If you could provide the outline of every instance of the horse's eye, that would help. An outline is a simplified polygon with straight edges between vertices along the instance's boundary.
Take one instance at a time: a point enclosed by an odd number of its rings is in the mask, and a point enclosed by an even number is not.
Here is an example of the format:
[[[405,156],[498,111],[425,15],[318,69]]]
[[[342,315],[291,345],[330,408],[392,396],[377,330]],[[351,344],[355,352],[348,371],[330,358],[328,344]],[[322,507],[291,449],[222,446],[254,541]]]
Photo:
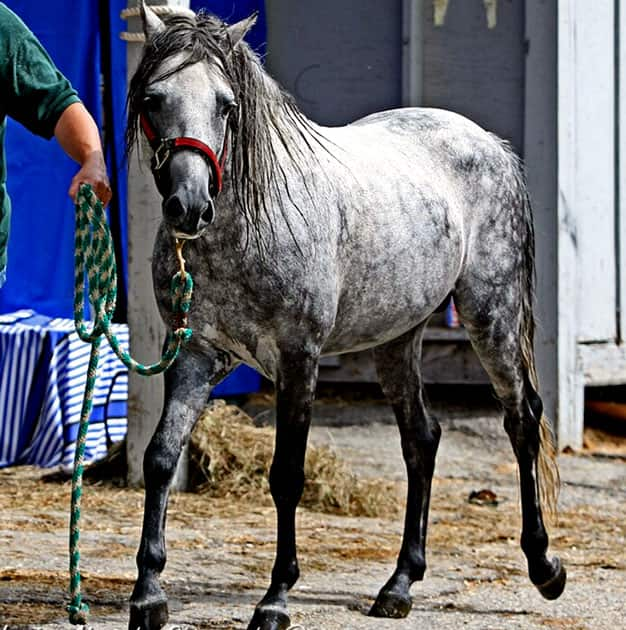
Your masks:
[[[147,112],[155,112],[159,107],[159,100],[156,96],[152,95],[148,95],[143,98],[142,102],[143,110]]]
[[[237,102],[233,100],[234,101],[229,101],[222,106],[221,115],[225,118],[229,116],[237,107],[238,106]]]

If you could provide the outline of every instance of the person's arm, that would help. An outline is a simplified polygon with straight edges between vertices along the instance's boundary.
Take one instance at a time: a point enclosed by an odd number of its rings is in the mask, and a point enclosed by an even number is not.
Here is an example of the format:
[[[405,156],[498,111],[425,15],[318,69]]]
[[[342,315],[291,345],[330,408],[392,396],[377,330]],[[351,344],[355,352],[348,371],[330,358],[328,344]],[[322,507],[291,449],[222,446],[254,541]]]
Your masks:
[[[76,102],[68,106],[63,112],[58,120],[54,129],[54,135],[66,154],[76,161],[81,167],[72,180],[69,190],[69,196],[75,200],[80,184],[85,183],[90,184],[99,198],[106,204],[110,201],[112,195],[108,178],[97,125],[82,103]]]
[[[82,104],[67,78],[60,72],[38,39],[17,15],[0,2],[0,40],[3,49],[0,58],[0,89],[3,112],[37,135],[48,139],[55,136],[66,153],[82,167],[71,182],[69,193],[73,200],[81,183],[90,183],[98,196],[105,203],[109,201],[111,196],[98,130],[94,120]]]

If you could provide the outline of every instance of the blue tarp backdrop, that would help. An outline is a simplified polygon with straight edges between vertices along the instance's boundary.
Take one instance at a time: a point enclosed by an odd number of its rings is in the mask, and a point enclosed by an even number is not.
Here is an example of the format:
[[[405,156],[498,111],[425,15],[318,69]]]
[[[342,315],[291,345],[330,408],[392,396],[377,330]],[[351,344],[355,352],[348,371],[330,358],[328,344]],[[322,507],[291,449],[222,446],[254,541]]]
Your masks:
[[[67,194],[71,179],[78,169],[77,165],[64,154],[55,140],[47,141],[33,135],[9,119],[6,144],[9,192],[13,208],[8,257],[7,282],[0,291],[0,313],[28,309],[53,317],[73,317],[74,207]],[[126,43],[118,36],[127,26],[119,17],[128,0],[49,0],[38,2],[31,0],[4,0],[6,5],[19,15],[41,41],[58,67],[69,79],[86,106],[100,125],[105,121],[106,157],[115,194],[108,212],[115,241],[120,279],[117,320],[125,321],[126,304],[127,248],[126,165],[124,155],[124,144],[126,81]],[[201,9],[214,13],[231,24],[259,10],[258,23],[245,39],[260,55],[265,53],[266,26],[263,0],[191,0],[190,5],[195,12]],[[106,88],[101,92],[101,78]]]
[[[13,211],[9,248],[8,279],[0,294],[0,312],[8,312],[23,308],[29,308],[46,315],[72,317],[74,216],[73,205],[66,192],[77,167],[62,151],[55,141],[46,141],[33,135],[9,119],[7,134],[8,189],[12,199]],[[49,0],[40,3],[29,0],[8,0],[4,3],[19,15],[40,39],[61,71],[67,76],[98,123],[102,123],[104,106],[107,123],[107,158],[115,195],[109,208],[116,241],[120,271],[120,309],[125,313],[126,285],[126,180],[123,159],[123,144],[126,61],[125,44],[118,37],[124,25],[118,14],[126,5],[125,0],[110,0],[106,2],[86,2],[79,0]],[[100,88],[101,75],[108,88],[102,101]]]
[[[8,190],[12,199],[13,211],[8,254],[8,281],[0,292],[0,312],[8,312],[23,308],[30,308],[47,315],[71,317],[72,313],[74,211],[67,190],[77,167],[62,151],[56,142],[36,137],[9,119],[7,131],[7,147]],[[47,0],[43,2],[24,0],[6,0],[5,4],[19,15],[40,39],[61,71],[69,78],[87,107],[99,122],[101,118],[99,91],[100,52],[98,3],[79,0]]]
[[[13,207],[7,281],[0,293],[0,312],[11,312],[24,307],[49,316],[72,317],[74,210],[66,192],[77,167],[62,151],[56,142],[36,137],[9,119],[7,133],[8,188]],[[41,3],[30,0],[5,0],[5,4],[19,15],[40,39],[61,71],[67,76],[98,123],[102,123],[104,106],[106,123],[107,159],[115,195],[110,207],[110,220],[116,243],[121,283],[119,288],[120,318],[124,320],[126,292],[126,236],[127,232],[126,175],[123,141],[125,121],[126,69],[126,44],[118,36],[126,27],[119,14],[127,5],[127,0],[47,0]],[[258,53],[264,54],[266,30],[263,0],[191,0],[191,9],[210,11],[232,24],[258,10],[258,23],[246,39]],[[106,86],[104,104],[100,92],[101,75]]]

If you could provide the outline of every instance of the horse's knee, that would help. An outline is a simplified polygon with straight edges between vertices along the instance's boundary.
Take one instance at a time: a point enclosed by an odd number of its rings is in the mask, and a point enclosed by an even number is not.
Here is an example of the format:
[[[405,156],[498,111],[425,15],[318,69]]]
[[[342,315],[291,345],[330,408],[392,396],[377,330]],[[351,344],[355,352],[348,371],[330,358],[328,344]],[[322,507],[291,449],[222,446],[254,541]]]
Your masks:
[[[401,428],[401,441],[403,456],[407,466],[411,470],[423,467],[429,469],[434,467],[435,459],[441,436],[441,428],[437,420],[429,417],[425,422],[417,423],[410,427]]]
[[[539,453],[540,441],[540,421],[543,411],[543,406],[540,398],[533,390],[534,396],[526,396],[521,405],[506,409],[504,420],[504,428],[508,435],[517,459],[524,459],[535,460]]]
[[[176,444],[172,444],[160,439],[155,436],[151,441],[145,452],[143,464],[144,478],[146,485],[160,486],[169,484],[175,472],[180,453],[181,447]]]
[[[524,409],[525,415],[533,419],[534,419],[538,424],[543,414],[543,403],[541,398],[529,380],[527,375],[525,378],[525,388]]]
[[[302,494],[304,486],[304,471],[301,467],[294,468],[274,460],[270,469],[269,481],[271,494],[277,507],[293,507],[297,506]]]

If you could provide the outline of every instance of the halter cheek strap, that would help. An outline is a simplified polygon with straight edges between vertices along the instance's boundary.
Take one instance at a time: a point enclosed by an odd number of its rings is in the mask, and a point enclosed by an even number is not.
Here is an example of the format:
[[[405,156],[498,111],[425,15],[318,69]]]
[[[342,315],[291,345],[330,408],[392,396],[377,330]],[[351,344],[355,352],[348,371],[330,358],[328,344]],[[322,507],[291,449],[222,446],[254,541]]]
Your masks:
[[[151,163],[151,167],[155,177],[158,177],[160,169],[165,165],[175,151],[187,149],[197,152],[204,158],[212,172],[212,179],[209,191],[212,197],[216,197],[221,191],[223,186],[223,171],[227,155],[227,134],[225,134],[220,160],[211,148],[202,141],[189,137],[180,137],[163,139],[159,138],[146,116],[140,113],[140,123],[143,131],[154,153]]]

